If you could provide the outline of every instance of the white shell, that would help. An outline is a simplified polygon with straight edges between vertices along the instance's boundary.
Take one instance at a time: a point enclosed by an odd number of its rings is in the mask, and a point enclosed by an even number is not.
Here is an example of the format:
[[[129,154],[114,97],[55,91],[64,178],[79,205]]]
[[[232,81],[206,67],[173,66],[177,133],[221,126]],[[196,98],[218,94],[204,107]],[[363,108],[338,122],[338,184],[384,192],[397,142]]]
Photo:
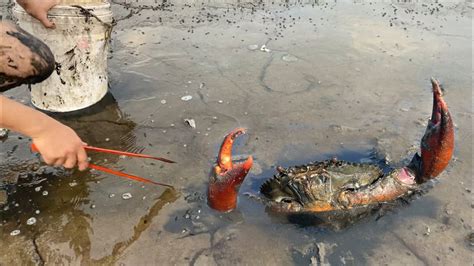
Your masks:
[[[128,199],[132,198],[132,194],[127,192],[128,193],[124,193],[123,192],[122,197],[124,200],[128,200]]]
[[[26,223],[28,224],[26,225],[34,225],[37,221],[38,220],[34,217],[32,217],[28,219]]]
[[[193,97],[190,95],[184,95],[186,96],[182,96],[181,99],[183,101],[188,101],[192,99]]]
[[[192,128],[196,128],[196,123],[194,119],[184,119],[185,124],[186,124]]]

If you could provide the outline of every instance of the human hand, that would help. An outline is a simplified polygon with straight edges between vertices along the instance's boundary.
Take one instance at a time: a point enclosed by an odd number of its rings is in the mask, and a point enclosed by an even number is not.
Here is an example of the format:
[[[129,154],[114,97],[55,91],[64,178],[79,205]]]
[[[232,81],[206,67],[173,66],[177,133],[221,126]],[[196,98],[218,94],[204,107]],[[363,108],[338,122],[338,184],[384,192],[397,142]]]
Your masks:
[[[36,147],[45,161],[48,165],[63,166],[66,168],[72,168],[77,165],[80,171],[85,170],[88,166],[87,155],[83,147],[85,144],[72,129],[54,120],[53,125],[49,125],[36,136],[33,136],[33,143]]]
[[[47,164],[72,168],[77,165],[80,170],[85,170],[88,166],[87,155],[83,146],[86,145],[77,135],[72,129],[62,124],[56,120],[39,111],[16,102],[0,94],[0,127],[4,127],[20,133],[24,135],[29,136]]]
[[[53,7],[58,4],[59,4],[59,0],[17,0],[18,4],[19,4],[24,8],[26,12],[32,16],[37,19],[47,28],[54,28],[55,24],[47,18],[47,12]]]

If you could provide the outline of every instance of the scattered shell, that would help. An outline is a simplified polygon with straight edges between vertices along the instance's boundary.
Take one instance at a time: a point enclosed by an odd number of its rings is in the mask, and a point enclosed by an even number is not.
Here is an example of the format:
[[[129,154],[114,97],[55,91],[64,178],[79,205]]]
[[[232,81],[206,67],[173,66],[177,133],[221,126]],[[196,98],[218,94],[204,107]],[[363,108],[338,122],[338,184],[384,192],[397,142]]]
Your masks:
[[[425,231],[424,235],[429,236],[431,232],[431,231],[430,227],[426,225],[426,233]]]
[[[215,116],[213,116],[213,120],[217,120],[217,117]]]
[[[267,53],[272,51],[268,48],[267,48],[265,44],[264,44],[260,47],[260,51],[267,52]]]
[[[252,45],[248,45],[247,48],[252,51],[256,50],[260,47],[259,46],[258,44],[250,44]]]
[[[73,187],[77,186],[78,183],[74,180],[74,181],[69,183],[70,188],[71,187]]]
[[[90,205],[91,210],[92,209],[95,209],[97,207],[95,206],[97,205],[94,204]]]
[[[199,89],[201,89],[205,87],[205,83],[200,83]]]
[[[188,101],[192,99],[193,97],[190,95],[185,95],[187,96],[182,96],[181,99],[183,101]]]
[[[20,234],[20,230],[16,229],[18,230],[13,230],[10,234],[11,236],[15,236]]]
[[[4,128],[0,128],[0,139],[2,139],[8,137],[9,131],[8,129]]]
[[[48,191],[43,191],[42,194],[43,196],[47,196],[49,194]]]
[[[35,191],[38,192],[41,190],[42,186],[37,186],[39,187],[35,187]]]
[[[40,214],[40,210],[36,210],[35,213],[36,214]]]
[[[221,104],[225,101],[222,100],[218,100],[218,103]]]
[[[287,54],[282,56],[282,60],[286,62],[293,62],[298,61],[298,58],[290,54]]]
[[[183,148],[184,146],[186,149],[187,145],[188,144],[183,144]]]
[[[164,100],[159,101],[162,103],[160,104],[166,104],[167,102],[167,101],[163,99]]]
[[[112,193],[110,195],[109,193],[109,198],[112,198],[116,196],[114,195],[116,194]]]
[[[37,221],[38,220],[34,217],[32,217],[28,219],[26,223],[28,224],[26,225],[34,225]]]
[[[186,124],[192,128],[196,128],[196,123],[194,119],[184,119],[185,124]]]
[[[122,195],[122,199],[127,200],[132,198],[132,194],[127,192],[128,193],[123,193]]]

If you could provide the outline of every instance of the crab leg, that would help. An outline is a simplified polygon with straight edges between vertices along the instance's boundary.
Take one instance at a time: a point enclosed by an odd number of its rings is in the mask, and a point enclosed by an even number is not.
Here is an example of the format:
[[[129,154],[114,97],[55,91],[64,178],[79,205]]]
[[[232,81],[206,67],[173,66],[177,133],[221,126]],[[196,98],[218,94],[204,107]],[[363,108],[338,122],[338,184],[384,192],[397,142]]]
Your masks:
[[[217,160],[217,164],[214,168],[213,174],[210,179],[208,190],[208,203],[211,208],[224,212],[230,211],[236,208],[237,202],[238,191],[247,174],[252,166],[253,162],[252,156],[249,156],[243,163],[233,164],[232,159],[232,147],[235,138],[245,133],[245,129],[241,128],[237,128],[230,133],[225,137],[220,149]]]

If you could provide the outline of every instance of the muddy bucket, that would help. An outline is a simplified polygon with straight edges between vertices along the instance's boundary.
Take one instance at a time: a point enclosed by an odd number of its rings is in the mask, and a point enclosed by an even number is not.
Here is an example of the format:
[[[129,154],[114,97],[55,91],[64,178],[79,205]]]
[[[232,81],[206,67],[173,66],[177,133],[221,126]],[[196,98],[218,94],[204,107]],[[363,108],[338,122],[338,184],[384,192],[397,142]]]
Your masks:
[[[14,7],[13,12],[18,21],[20,27],[42,40],[52,49],[57,65],[57,70],[45,81],[31,86],[31,101],[34,106],[40,109],[53,112],[67,112],[79,110],[90,106],[101,100],[106,93],[108,88],[107,65],[107,57],[112,20],[112,14],[109,3],[105,1],[76,1],[78,6],[62,4],[55,7],[49,11],[48,16],[56,25],[56,29],[47,29],[35,19],[26,13],[18,4]],[[68,4],[73,1],[61,1]]]

